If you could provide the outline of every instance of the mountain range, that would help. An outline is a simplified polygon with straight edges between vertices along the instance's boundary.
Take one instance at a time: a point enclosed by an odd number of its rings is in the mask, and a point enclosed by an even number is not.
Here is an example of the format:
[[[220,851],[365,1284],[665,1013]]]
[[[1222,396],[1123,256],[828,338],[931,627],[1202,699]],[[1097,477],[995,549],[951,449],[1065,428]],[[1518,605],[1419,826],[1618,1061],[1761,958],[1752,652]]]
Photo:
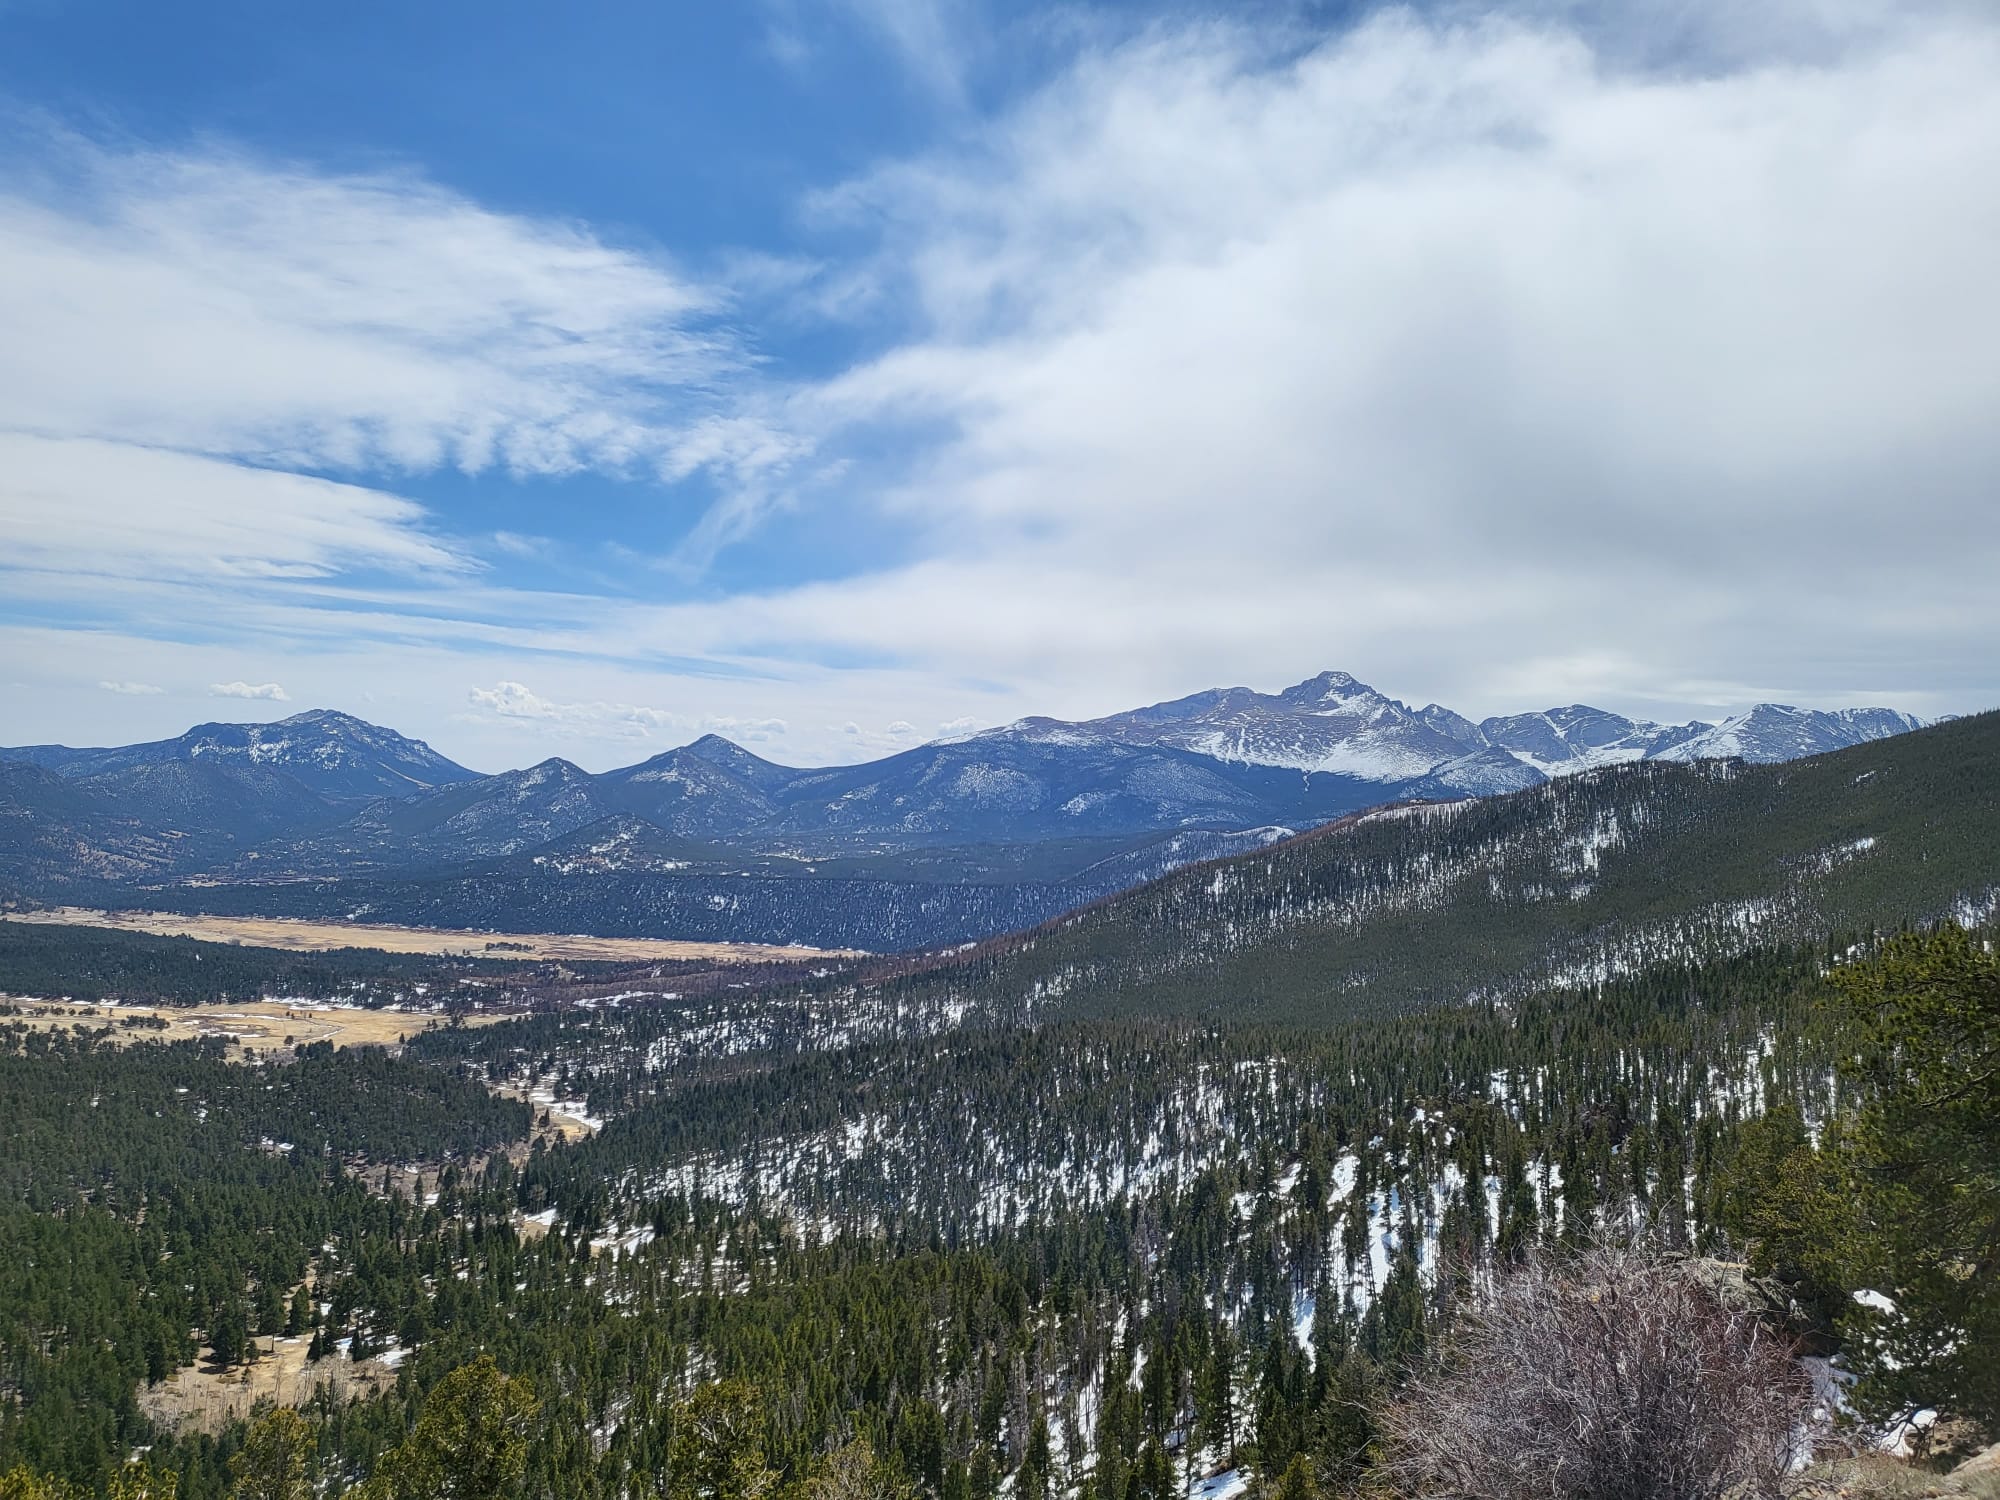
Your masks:
[[[1774,945],[1822,941],[1836,954],[1871,934],[1950,918],[1977,925],[2000,913],[2000,713],[1984,713],[1790,764],[1663,760],[1609,766],[1500,797],[1372,810],[1252,853],[1187,868],[1029,930],[940,955],[880,962],[877,1002],[893,1012],[979,1014],[1004,1023],[1070,1016],[1314,1024],[1556,986],[1586,988],[1644,972],[1703,964]]]
[[[881,947],[981,936],[1123,888],[1185,862],[1257,846],[1373,806],[1494,796],[1625,761],[1787,760],[1911,731],[1920,721],[1887,709],[1818,711],[1764,704],[1721,724],[1657,725],[1581,706],[1474,722],[1436,704],[1415,709],[1343,673],[1329,672],[1272,695],[1230,687],[1080,723],[1036,717],[849,767],[785,768],[715,735],[597,775],[559,758],[483,777],[415,740],[336,711],[312,710],[269,725],[203,724],[172,740],[105,749],[40,745],[0,751],[0,875],[26,894],[110,897],[87,887],[154,887],[146,901],[233,903],[244,909],[318,907],[487,926],[615,926],[653,931],[713,910],[744,913],[741,923],[698,921],[709,936],[772,938],[776,924],[798,940]],[[869,900],[878,914],[852,931],[812,907],[824,898],[846,912]],[[801,877],[821,879],[814,891],[752,892]],[[881,912],[920,913],[885,926]]]
[[[1635,720],[1583,704],[1474,722],[1437,703],[1414,709],[1341,671],[1322,674],[1272,695],[1241,687],[1213,690],[1076,725],[1034,718],[990,733],[1000,736],[1094,733],[1125,744],[1166,745],[1223,760],[1389,783],[1430,779],[1478,795],[1523,788],[1548,777],[1631,760],[1739,758],[1756,764],[1788,760],[1919,728],[1915,716],[1880,708],[1827,711],[1764,703],[1719,724],[1695,721],[1675,726]]]

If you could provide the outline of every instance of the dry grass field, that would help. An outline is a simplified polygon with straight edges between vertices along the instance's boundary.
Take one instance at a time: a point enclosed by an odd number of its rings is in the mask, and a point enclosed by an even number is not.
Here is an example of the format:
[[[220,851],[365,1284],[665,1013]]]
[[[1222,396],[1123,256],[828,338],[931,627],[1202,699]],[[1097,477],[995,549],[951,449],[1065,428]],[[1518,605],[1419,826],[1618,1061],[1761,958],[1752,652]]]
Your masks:
[[[131,910],[117,912],[59,906],[44,910],[6,913],[0,920],[96,927],[296,951],[316,951],[353,947],[399,953],[470,956],[503,959],[643,962],[665,960],[757,963],[860,956],[843,950],[637,938],[604,938],[586,935],[520,934],[299,919],[184,914]]]
[[[17,1007],[16,1014],[0,1015],[0,1020],[39,1029],[67,1031],[77,1024],[93,1029],[110,1024],[120,1040],[172,1041],[219,1036],[251,1056],[284,1052],[318,1041],[331,1041],[335,1045],[393,1045],[443,1019],[433,1013],[392,1009],[358,1009],[318,1007],[305,1002],[229,1002],[189,1006],[56,1002],[0,996],[0,1002]],[[467,1025],[485,1025],[508,1017],[501,1014],[467,1016]],[[148,1024],[125,1026],[126,1020]]]
[[[215,1434],[248,1415],[260,1401],[270,1405],[299,1406],[309,1401],[320,1384],[330,1385],[336,1397],[366,1398],[394,1384],[395,1370],[373,1359],[354,1362],[335,1356],[308,1366],[306,1338],[256,1338],[260,1358],[236,1369],[217,1371],[205,1359],[153,1386],[141,1386],[138,1395],[140,1409],[151,1421],[175,1430],[193,1429]]]

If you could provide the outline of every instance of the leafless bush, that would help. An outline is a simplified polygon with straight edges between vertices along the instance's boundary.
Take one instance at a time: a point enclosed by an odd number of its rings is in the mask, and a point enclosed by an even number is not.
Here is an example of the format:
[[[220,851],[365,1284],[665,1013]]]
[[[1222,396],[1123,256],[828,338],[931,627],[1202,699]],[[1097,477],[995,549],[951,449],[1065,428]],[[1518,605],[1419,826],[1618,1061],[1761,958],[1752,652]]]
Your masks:
[[[1760,1500],[1794,1493],[1793,1470],[1804,1453],[1811,1389],[1785,1338],[1764,1326],[1751,1311],[1726,1308],[1684,1265],[1637,1249],[1599,1248],[1572,1259],[1534,1256],[1466,1308],[1437,1363],[1385,1416],[1387,1471],[1406,1492],[1432,1500]]]

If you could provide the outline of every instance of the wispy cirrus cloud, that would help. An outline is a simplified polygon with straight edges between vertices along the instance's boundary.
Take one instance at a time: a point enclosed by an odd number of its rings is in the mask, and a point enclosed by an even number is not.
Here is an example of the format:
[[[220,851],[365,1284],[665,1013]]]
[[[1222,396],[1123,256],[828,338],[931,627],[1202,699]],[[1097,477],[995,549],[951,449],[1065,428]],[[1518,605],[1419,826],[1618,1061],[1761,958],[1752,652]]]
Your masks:
[[[433,522],[416,502],[377,489],[167,449],[85,437],[52,437],[0,429],[0,503],[6,517],[9,554],[0,568],[109,577],[248,582],[329,578],[355,569],[454,575],[473,571],[476,564],[433,530]]]
[[[812,67],[816,58],[815,33],[831,24],[857,29],[889,53],[903,72],[934,99],[952,106],[964,104],[968,60],[984,16],[977,0],[762,0],[767,19],[766,44],[774,56],[787,65],[802,70]]]
[[[543,539],[440,513],[403,493],[403,482],[443,468],[553,481],[582,472],[655,488],[694,523],[703,507],[789,462],[793,438],[759,421],[747,389],[754,356],[723,319],[730,293],[687,275],[654,249],[617,245],[578,223],[497,212],[405,170],[336,173],[220,145],[165,151],[101,143],[13,121],[0,176],[0,466],[0,574],[14,619],[42,612],[98,630],[271,637],[269,643],[450,639],[467,646],[534,636],[585,605],[535,606],[532,593],[469,580],[545,551]]]
[[[616,246],[578,225],[495,212],[409,172],[331,173],[224,149],[176,152],[118,149],[47,131],[34,141],[13,140],[13,167],[0,175],[0,316],[14,333],[0,348],[0,389],[11,426],[44,434],[92,437],[298,466],[349,470],[504,469],[530,474],[671,469],[706,460],[715,385],[743,366],[746,352],[715,320],[726,294],[682,274],[655,253]]]

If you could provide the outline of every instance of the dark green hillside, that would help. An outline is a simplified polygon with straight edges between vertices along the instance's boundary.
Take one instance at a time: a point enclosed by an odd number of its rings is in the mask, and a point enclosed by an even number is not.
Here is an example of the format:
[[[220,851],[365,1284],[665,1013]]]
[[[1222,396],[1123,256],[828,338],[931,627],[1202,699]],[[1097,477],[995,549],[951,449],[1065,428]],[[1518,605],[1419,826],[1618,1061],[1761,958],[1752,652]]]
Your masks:
[[[140,1418],[133,1392],[192,1361],[201,1343],[240,1351],[250,1334],[282,1328],[292,1290],[329,1245],[392,1244],[421,1224],[420,1212],[369,1194],[344,1163],[471,1157],[522,1137],[530,1111],[451,1074],[398,1060],[377,1049],[306,1048],[290,1065],[255,1069],[229,1063],[219,1043],[108,1045],[91,1036],[55,1036],[0,1024],[0,1470],[20,1461],[97,1486],[121,1457],[163,1437]]]
[[[1840,930],[1874,930],[1948,914],[1966,900],[1983,905],[2000,882],[2000,714],[1988,714],[1808,760],[1773,766],[1634,764],[1559,780],[1508,797],[1361,818],[1245,857],[1188,868],[1018,938],[999,940],[944,966],[890,983],[899,995],[966,1000],[990,1014],[1171,1015],[1309,1023],[1391,1011],[1544,981],[1591,978]]]
[[[328,1156],[395,1161],[472,1156],[527,1134],[530,1109],[446,1071],[403,1062],[379,1048],[304,1047],[293,1062],[261,1069],[231,1064],[220,1042],[138,1043],[123,1047],[94,1037],[56,1036],[0,1023],[0,1194],[48,1210],[83,1201],[137,1214],[166,1195],[216,1185],[217,1161],[225,1158],[257,1180],[325,1176]],[[235,1153],[262,1144],[272,1150],[238,1157]]]

